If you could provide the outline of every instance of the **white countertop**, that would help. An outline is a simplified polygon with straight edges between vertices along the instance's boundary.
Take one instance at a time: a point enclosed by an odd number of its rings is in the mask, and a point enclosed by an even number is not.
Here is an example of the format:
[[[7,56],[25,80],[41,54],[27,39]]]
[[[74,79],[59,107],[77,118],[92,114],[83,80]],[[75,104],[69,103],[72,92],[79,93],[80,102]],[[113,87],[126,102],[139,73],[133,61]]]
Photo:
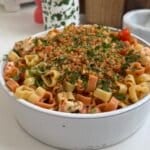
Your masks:
[[[29,136],[17,123],[14,117],[13,110],[9,102],[9,99],[2,89],[0,89],[0,150],[56,150],[44,144],[43,144]],[[18,12],[14,13],[5,13],[2,7],[0,7],[0,58],[2,58],[2,55],[8,52],[9,48],[12,47],[15,41],[20,40],[28,36],[33,34],[44,30],[42,25],[39,25],[33,22],[33,13],[34,7],[32,6],[27,6],[29,7],[25,7]],[[150,115],[147,120],[141,129],[135,134],[129,138],[125,141],[112,147],[107,148],[106,150],[150,150]]]

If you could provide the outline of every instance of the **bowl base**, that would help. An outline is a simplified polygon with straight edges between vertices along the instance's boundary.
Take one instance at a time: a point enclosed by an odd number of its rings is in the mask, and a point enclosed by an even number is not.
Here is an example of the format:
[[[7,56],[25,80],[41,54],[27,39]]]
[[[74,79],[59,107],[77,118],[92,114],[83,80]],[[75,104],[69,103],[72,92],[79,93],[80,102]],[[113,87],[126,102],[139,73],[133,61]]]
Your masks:
[[[28,132],[22,125],[16,117],[16,121],[19,126],[23,131],[29,135],[34,139],[40,142],[41,143],[51,147],[55,149],[66,150],[97,150],[106,148],[114,146],[121,143],[125,141],[129,138],[131,137],[139,131],[143,126],[143,124],[142,124],[137,128],[129,135],[126,137],[122,139],[117,142],[113,143],[109,145],[105,145],[105,144],[100,146],[92,147],[78,148],[66,148],[53,145],[54,144],[47,143],[37,138],[33,135]]]

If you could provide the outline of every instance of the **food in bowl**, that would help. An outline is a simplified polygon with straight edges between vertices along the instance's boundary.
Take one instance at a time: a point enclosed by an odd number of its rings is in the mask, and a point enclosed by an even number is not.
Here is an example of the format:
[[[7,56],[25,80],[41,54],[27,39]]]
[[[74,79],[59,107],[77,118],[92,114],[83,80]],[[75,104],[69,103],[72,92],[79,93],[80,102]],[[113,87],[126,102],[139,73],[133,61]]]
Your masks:
[[[127,29],[123,29],[119,31],[116,31],[109,28],[97,25],[81,25],[79,26],[71,25],[66,27],[62,30],[54,29],[48,32],[45,36],[37,37],[33,37],[17,42],[8,55],[8,58],[5,65],[3,75],[7,86],[16,96],[41,107],[52,110],[73,113],[99,113],[111,111],[123,108],[137,102],[150,93],[150,48],[139,43],[137,39],[133,37]]]
[[[0,62],[0,81],[2,86],[9,95],[9,99],[15,113],[15,117],[21,126],[26,131],[35,138],[42,142],[58,148],[72,150],[88,150],[104,148],[115,144],[120,142],[124,140],[128,137],[132,135],[143,125],[149,114],[150,102],[150,95],[145,96],[140,100],[134,104],[131,100],[130,105],[126,104],[127,107],[120,109],[118,107],[116,111],[103,112],[103,113],[88,112],[84,114],[75,112],[69,113],[58,111],[53,111],[53,107],[45,109],[32,102],[27,102],[30,100],[23,98],[17,98],[13,95],[15,95],[16,89],[13,93],[13,87],[10,91],[6,86],[7,78],[4,77],[5,74],[4,71],[8,62],[13,62],[14,65],[18,61],[18,57],[10,54],[6,62]],[[143,50],[141,56],[144,56],[146,61],[142,61],[148,63],[148,50],[145,46],[150,46],[147,42],[143,40],[134,34],[130,35],[128,31],[124,29],[121,33],[118,29],[107,28],[93,25],[91,26],[80,26],[77,29],[74,25],[67,28],[72,34],[77,35],[73,32],[76,28],[76,33],[80,29],[88,31],[87,34],[96,29],[105,31],[103,35],[108,35],[112,30],[113,40],[117,40],[126,43],[134,47],[136,42],[136,49],[138,52]],[[25,50],[20,50],[18,54],[20,59],[21,56],[25,56],[24,52],[29,52],[35,48],[36,43],[41,46],[41,51],[42,55],[46,53],[42,53],[42,48],[45,48],[44,44],[46,44],[45,39],[50,39],[58,37],[57,33],[63,32],[63,28],[49,33],[47,31],[33,35],[30,39],[22,41],[15,45],[16,49],[20,47]],[[25,68],[20,67],[26,63],[24,58],[20,63],[19,69],[24,73],[18,77],[28,75],[28,71],[25,71]],[[148,83],[148,79],[138,81],[134,78],[136,85],[140,84],[142,81]],[[16,79],[9,76],[9,78],[15,80],[21,87],[20,83],[25,81],[18,80],[16,75]],[[92,32],[89,41],[89,45],[94,45],[90,41],[95,40]],[[31,39],[37,39],[38,37],[38,42],[34,41],[33,43]],[[133,57],[125,57],[129,55],[123,56],[128,60]],[[148,66],[148,64],[143,64],[140,60],[142,66]],[[65,43],[69,43],[70,38],[68,38]],[[99,34],[100,38],[102,38],[103,34]],[[149,74],[148,69],[144,73]],[[39,55],[40,51],[34,53]],[[45,100],[44,106],[48,104]],[[77,42],[77,48],[80,43]],[[130,84],[127,84],[127,87],[130,87]],[[60,46],[56,42],[56,46]],[[107,102],[102,102],[107,104],[110,100]],[[94,41],[93,43],[99,42],[98,41]],[[13,58],[13,61],[8,60]],[[137,77],[133,74],[130,74],[135,77]],[[90,29],[83,29],[88,27]],[[59,43],[64,42],[60,40]],[[25,96],[27,92],[29,91],[25,91]],[[40,89],[44,87],[40,86]],[[90,64],[93,60],[88,63]],[[90,106],[85,106],[87,108]],[[136,41],[137,38],[138,44]],[[35,91],[32,92],[35,94]],[[105,42],[107,43],[107,39]],[[17,71],[13,71],[14,73]],[[106,50],[107,53],[107,47]]]

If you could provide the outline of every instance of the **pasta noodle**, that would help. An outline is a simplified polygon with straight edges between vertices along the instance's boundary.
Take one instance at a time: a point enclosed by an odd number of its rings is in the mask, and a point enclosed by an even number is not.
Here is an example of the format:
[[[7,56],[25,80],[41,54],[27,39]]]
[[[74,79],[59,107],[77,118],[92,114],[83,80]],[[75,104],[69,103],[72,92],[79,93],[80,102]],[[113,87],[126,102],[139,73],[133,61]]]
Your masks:
[[[54,87],[56,85],[57,81],[57,80],[59,77],[59,72],[55,70],[50,70],[49,72],[42,76],[42,78],[45,84],[49,87]]]
[[[7,81],[7,78],[10,78],[17,75],[19,70],[17,70],[19,69],[15,67],[14,62],[10,61],[11,62],[8,62],[4,68],[4,76]]]
[[[105,112],[109,111],[116,110],[119,104],[119,102],[116,98],[112,97],[110,101],[103,104],[99,106],[101,110],[101,111]]]
[[[92,101],[91,97],[87,97],[80,94],[77,94],[76,97],[76,99],[82,102],[86,105],[90,105],[92,102]]]
[[[39,107],[56,111],[71,113],[100,113],[117,110],[133,104],[141,100],[146,96],[150,94],[150,48],[146,47],[133,37],[127,29],[123,29],[119,31],[114,31],[109,28],[97,25],[78,25],[80,26],[70,25],[65,27],[62,31],[56,29],[52,29],[45,35],[41,37],[31,37],[16,43],[13,48],[9,53],[4,67],[3,74],[6,85],[18,98],[21,98]]]
[[[34,85],[35,81],[35,78],[33,77],[28,77],[30,78],[26,78],[24,81],[24,85],[25,85],[29,86]]]
[[[128,86],[122,83],[117,83],[117,84],[119,87],[119,93],[120,93],[126,94],[127,93],[127,89],[129,89],[126,87]]]
[[[136,86],[136,90],[138,97],[142,98],[143,96],[147,95],[150,91],[150,90],[147,83],[145,82],[143,82],[137,85]]]
[[[112,93],[110,92],[105,91],[101,89],[98,89],[98,88],[94,91],[93,95],[97,98],[98,98],[103,101],[106,102],[110,100]]]
[[[134,76],[138,76],[144,73],[145,71],[145,67],[141,67],[143,66],[138,62],[134,62],[136,63],[133,63],[132,62],[131,67],[126,70],[128,74],[133,74]]]
[[[150,74],[147,74],[143,73],[143,74],[137,77],[136,80],[137,83],[146,82],[150,82]]]
[[[26,63],[28,66],[32,66],[36,65],[39,61],[39,56],[35,54],[33,55],[26,55],[25,58]]]
[[[9,78],[6,82],[6,84],[11,91],[15,92],[16,90],[19,86],[19,84],[17,82],[10,78],[10,80]]]
[[[41,98],[39,97],[41,96],[37,95],[34,91],[30,96],[29,94],[28,101],[31,101],[29,102],[34,103],[39,102]]]
[[[66,91],[73,92],[74,88],[75,90],[75,85],[72,84],[68,82],[65,82],[65,89]]]
[[[129,74],[125,77],[125,81],[124,81],[127,86],[131,86],[136,84],[134,76],[130,74]]]
[[[20,98],[27,99],[27,101],[29,97],[34,91],[35,90],[27,86],[23,85],[21,86],[20,86],[16,89],[15,94],[16,96]]]
[[[131,101],[135,103],[136,102],[138,101],[138,98],[136,90],[136,86],[135,85],[131,85],[129,88],[129,97]]]
[[[96,88],[97,80],[98,82],[98,77],[93,75],[89,75],[88,83],[87,87],[87,91],[90,92],[95,90]]]
[[[15,52],[11,51],[10,52],[8,55],[8,59],[11,61],[14,61],[15,62],[20,58]]]
[[[40,87],[38,87],[35,91],[37,94],[38,95],[41,97],[43,97],[45,95],[46,91],[44,88]]]

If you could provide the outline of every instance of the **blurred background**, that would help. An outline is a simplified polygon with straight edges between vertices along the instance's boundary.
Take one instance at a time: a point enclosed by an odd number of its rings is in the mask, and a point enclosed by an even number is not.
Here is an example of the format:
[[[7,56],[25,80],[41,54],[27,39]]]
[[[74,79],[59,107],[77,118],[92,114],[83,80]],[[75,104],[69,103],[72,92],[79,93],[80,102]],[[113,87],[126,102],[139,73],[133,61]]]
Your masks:
[[[42,14],[41,9],[41,5],[38,3],[34,3],[40,0],[0,0],[0,60],[2,60],[4,54],[7,54],[13,46],[15,42],[21,40],[38,32],[41,32],[45,30],[43,21],[41,18]],[[143,23],[137,30],[133,30],[137,35],[138,31],[140,36],[147,40],[148,39],[150,40],[150,0],[80,0],[80,23],[94,23],[106,25],[121,28],[123,24],[122,20],[124,15],[128,12],[132,10],[141,9],[148,9],[147,15],[138,17],[135,20],[135,17],[131,17],[131,22],[132,20],[137,23],[141,23],[140,20],[141,18]],[[14,119],[13,112],[9,99],[6,94],[5,95],[1,89],[0,92],[0,100],[1,98],[0,104],[1,108],[0,109],[0,117],[1,121],[0,126],[0,150],[24,150],[28,149],[39,150],[49,150],[49,147],[40,143],[31,138],[23,132]],[[142,150],[143,148],[149,150],[150,143],[149,139],[150,120],[143,128],[143,129],[134,136],[125,142],[118,145],[110,150],[131,149]],[[149,22],[147,29],[144,26],[145,21]],[[20,137],[17,140],[13,137]],[[147,39],[145,37],[147,33]],[[140,30],[142,25],[142,30]]]
[[[141,9],[150,8],[150,0],[80,0],[81,12],[81,13],[86,14],[86,21],[89,23],[95,23],[112,26],[117,27],[121,27],[122,23],[122,18],[125,13],[132,10],[137,9]]]
[[[9,49],[10,45],[13,45],[15,41],[16,41],[34,34],[45,30],[44,27],[43,15],[41,5],[42,0],[0,0],[0,38],[1,44],[0,42],[0,47],[5,49]],[[150,0],[79,0],[80,20],[80,23],[86,23],[93,24],[91,23],[106,25],[114,27],[121,28],[123,24],[123,16],[128,12],[132,10],[141,9],[148,9],[149,13],[145,16],[137,17],[137,19],[136,20],[133,16],[130,20],[136,21],[133,23],[139,23],[141,19],[146,18],[141,26],[145,29],[144,22],[145,24],[145,20],[147,21],[149,25],[146,31],[142,30],[141,32],[138,28],[138,30],[132,30],[130,31],[135,33],[140,32],[138,35],[142,37],[146,37],[145,34],[141,36],[144,32],[147,34],[148,39],[150,39]],[[49,0],[44,0],[45,3]],[[3,44],[6,42],[7,40],[7,44]],[[52,0],[52,1],[56,1],[57,0]],[[78,0],[75,0],[76,3]],[[69,0],[64,0],[67,1]]]
[[[122,23],[122,18],[125,13],[131,10],[136,9],[150,8],[150,0],[79,0],[80,4],[80,13],[84,15],[85,15],[85,19],[87,23],[95,23],[112,26],[117,27],[121,27]],[[32,0],[0,0],[0,4],[4,7],[4,11],[9,12],[13,12],[21,10],[19,9],[21,8],[30,5],[28,4],[32,4],[36,1]]]

